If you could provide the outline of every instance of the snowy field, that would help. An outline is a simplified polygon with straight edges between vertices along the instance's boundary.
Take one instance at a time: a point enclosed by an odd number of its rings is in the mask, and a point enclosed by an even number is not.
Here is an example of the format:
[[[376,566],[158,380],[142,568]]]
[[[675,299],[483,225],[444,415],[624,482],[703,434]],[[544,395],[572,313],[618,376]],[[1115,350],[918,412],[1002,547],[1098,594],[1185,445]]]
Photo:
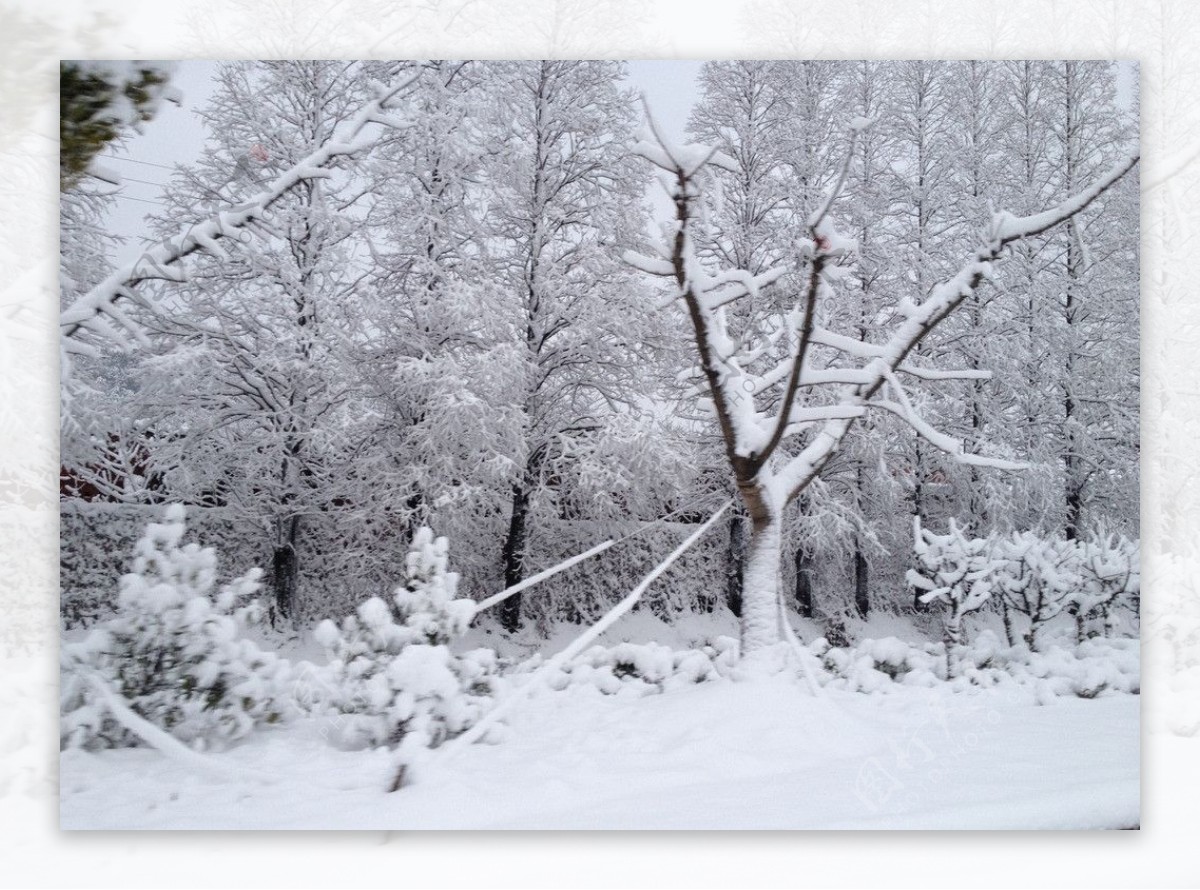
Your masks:
[[[385,751],[341,752],[327,742],[333,718],[309,718],[282,729],[257,732],[236,748],[209,757],[238,771],[230,776],[205,775],[147,748],[88,753],[70,749],[61,756],[61,827],[93,829],[846,829],[1113,829],[1139,826],[1139,696],[1114,694],[1090,700],[1063,698],[1041,707],[1028,698],[995,692],[966,695],[919,688],[877,697],[830,691],[815,699],[799,681],[778,677],[750,682],[720,681],[650,696],[604,696],[588,685],[539,694],[514,712],[503,743],[429,752],[412,784],[393,795],[383,792],[392,775],[392,756]]]

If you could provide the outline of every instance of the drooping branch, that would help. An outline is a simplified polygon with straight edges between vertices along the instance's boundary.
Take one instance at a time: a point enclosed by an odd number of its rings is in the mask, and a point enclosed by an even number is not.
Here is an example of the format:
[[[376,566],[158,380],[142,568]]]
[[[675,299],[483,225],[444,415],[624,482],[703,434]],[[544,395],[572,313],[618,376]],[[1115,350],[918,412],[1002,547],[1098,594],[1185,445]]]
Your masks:
[[[899,380],[889,369],[885,377],[889,388],[895,396],[894,400],[875,399],[867,403],[869,407],[886,411],[898,417],[907,424],[921,437],[962,464],[1006,470],[1020,470],[1029,467],[1025,463],[1006,461],[965,452],[962,441],[939,431],[921,415],[912,404]]]
[[[365,132],[374,124],[386,129],[405,128],[407,122],[388,113],[390,106],[420,75],[415,71],[389,87],[379,87],[377,97],[362,107],[343,129],[301,161],[279,175],[261,192],[238,205],[218,212],[205,220],[185,226],[176,234],[156,244],[134,261],[119,268],[64,310],[60,316],[60,333],[65,352],[92,354],[95,350],[82,339],[86,333],[107,338],[118,338],[117,327],[124,328],[137,338],[141,331],[118,304],[121,300],[146,303],[146,298],[134,289],[138,284],[153,279],[183,282],[187,276],[182,260],[201,249],[220,259],[228,258],[219,240],[250,237],[249,230],[266,219],[270,207],[302,183],[330,177],[330,164],[338,158],[359,153],[372,147],[381,136]]]

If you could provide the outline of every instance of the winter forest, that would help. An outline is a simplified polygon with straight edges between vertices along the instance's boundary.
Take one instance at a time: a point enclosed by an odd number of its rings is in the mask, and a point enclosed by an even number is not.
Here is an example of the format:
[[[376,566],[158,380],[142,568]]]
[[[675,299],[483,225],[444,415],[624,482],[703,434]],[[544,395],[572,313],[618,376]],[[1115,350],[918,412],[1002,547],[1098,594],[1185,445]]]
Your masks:
[[[187,64],[63,62],[61,105],[61,797],[63,828],[1128,828],[1139,826],[1139,217],[1137,68],[1106,61],[714,61],[701,66],[685,127],[674,133],[615,61],[426,61],[213,63],[211,96],[196,106],[173,83]],[[145,241],[132,252],[110,222],[126,183],[146,169],[116,162],[135,133],[156,127],[170,104],[194,113],[206,136],[191,160],[159,159],[162,196],[143,205]]]

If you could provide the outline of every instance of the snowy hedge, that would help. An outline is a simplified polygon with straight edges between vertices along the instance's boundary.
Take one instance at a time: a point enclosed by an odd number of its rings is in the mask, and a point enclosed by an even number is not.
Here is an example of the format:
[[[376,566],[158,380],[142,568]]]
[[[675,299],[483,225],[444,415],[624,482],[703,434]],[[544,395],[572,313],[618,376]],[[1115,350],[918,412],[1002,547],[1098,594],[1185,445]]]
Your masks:
[[[95,748],[137,745],[140,738],[120,713],[124,708],[182,741],[201,747],[240,738],[259,724],[278,722],[290,712],[286,687],[291,665],[240,636],[247,623],[255,617],[257,605],[250,599],[258,589],[258,569],[226,584],[213,596],[218,572],[215,550],[181,542],[186,528],[183,507],[171,506],[162,523],[151,523],[136,546],[132,572],[121,577],[115,616],[98,624],[79,642],[64,644],[61,651],[61,746]]]
[[[1051,646],[1044,652],[1033,651],[1022,643],[1010,646],[988,629],[959,647],[953,675],[947,676],[946,645],[940,642],[907,642],[894,637],[866,639],[853,646],[834,646],[820,637],[797,653],[809,659],[809,671],[820,686],[857,693],[886,694],[900,691],[902,687],[941,688],[960,693],[992,688],[1020,690],[1044,703],[1060,695],[1087,698],[1113,693],[1140,692],[1140,647],[1137,640],[1092,638],[1076,646]],[[735,674],[738,641],[730,637],[721,637],[694,648],[678,650],[656,643],[624,643],[590,648],[546,679],[550,689],[593,688],[603,695],[647,695],[683,688],[699,683],[725,680]],[[535,672],[543,663],[540,657],[522,663],[515,671],[520,674]],[[787,670],[798,670],[794,659]],[[781,659],[780,669],[790,662]]]
[[[118,607],[117,589],[112,580],[131,571],[136,548],[147,524],[161,515],[162,506],[95,502],[72,499],[60,502],[60,618],[65,627],[87,626],[114,615]],[[223,557],[217,568],[217,585],[231,582],[237,573],[227,567],[261,565],[264,554],[269,556],[263,536],[257,530],[233,521],[225,509],[189,507],[187,511],[187,528]]]

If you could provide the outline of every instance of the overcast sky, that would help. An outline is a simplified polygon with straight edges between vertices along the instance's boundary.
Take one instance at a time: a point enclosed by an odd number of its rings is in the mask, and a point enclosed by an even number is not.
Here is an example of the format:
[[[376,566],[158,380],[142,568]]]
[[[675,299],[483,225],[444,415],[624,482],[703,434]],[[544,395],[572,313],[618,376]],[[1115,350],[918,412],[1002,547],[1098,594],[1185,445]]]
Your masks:
[[[182,106],[165,105],[156,117],[145,125],[144,133],[128,139],[120,149],[104,156],[112,161],[108,166],[120,171],[125,181],[110,220],[114,232],[127,240],[115,259],[120,263],[136,259],[149,235],[144,216],[160,210],[163,184],[169,179],[171,164],[192,162],[198,157],[207,133],[196,113],[206,105],[215,88],[212,78],[219,63],[212,61],[180,61],[172,82],[184,93]],[[698,95],[697,78],[703,61],[629,61],[629,85],[643,94],[662,129],[671,138],[682,140],[690,110]],[[1136,84],[1136,64],[1123,62],[1118,80],[1118,103],[1129,108]],[[664,219],[672,210],[663,190],[655,184],[648,193],[657,215]]]
[[[143,134],[127,139],[121,149],[104,154],[110,167],[120,172],[124,180],[110,223],[115,233],[127,239],[115,258],[118,263],[131,262],[140,253],[148,236],[145,216],[160,211],[163,186],[170,179],[172,164],[192,162],[198,157],[206,137],[206,131],[197,114],[207,103],[215,89],[213,77],[219,63],[212,61],[185,61],[179,63],[172,81],[184,93],[181,107],[166,103],[155,118],[145,125]],[[629,85],[644,95],[661,127],[673,138],[682,138],[690,110],[697,96],[696,79],[703,61],[630,61],[629,66]],[[650,195],[660,213],[668,209],[668,203],[657,187]]]

